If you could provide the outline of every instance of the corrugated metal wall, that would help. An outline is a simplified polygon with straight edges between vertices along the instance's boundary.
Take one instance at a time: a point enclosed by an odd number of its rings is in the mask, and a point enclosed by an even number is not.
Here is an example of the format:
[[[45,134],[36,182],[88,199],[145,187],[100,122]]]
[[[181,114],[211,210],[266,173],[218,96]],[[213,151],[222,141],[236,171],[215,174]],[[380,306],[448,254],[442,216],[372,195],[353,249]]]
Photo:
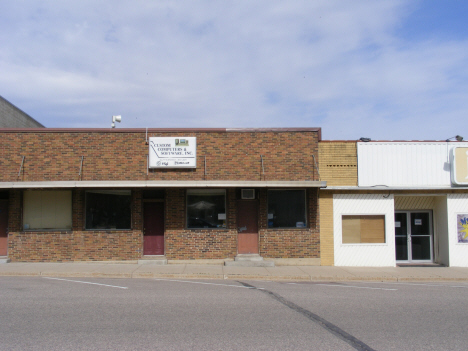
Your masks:
[[[395,186],[412,186],[416,187],[429,186],[451,186],[450,173],[450,150],[456,146],[468,147],[468,143],[452,142],[371,142],[365,143],[361,142],[357,143],[358,163],[358,182],[359,186],[374,186],[378,185]]]

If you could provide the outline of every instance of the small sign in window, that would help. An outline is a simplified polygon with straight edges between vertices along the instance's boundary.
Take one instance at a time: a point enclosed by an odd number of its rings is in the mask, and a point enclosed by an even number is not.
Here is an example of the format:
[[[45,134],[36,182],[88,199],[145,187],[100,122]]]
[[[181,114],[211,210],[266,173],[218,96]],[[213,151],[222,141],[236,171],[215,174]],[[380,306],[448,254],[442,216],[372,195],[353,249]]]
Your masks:
[[[415,223],[413,224],[418,225],[422,225],[422,219],[415,219]]]

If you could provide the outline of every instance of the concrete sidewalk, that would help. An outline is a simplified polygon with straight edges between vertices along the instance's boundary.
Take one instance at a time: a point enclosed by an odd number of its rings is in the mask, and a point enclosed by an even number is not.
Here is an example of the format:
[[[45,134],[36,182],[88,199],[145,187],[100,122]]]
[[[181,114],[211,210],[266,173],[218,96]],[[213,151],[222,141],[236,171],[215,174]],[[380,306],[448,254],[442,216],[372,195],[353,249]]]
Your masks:
[[[312,281],[406,281],[426,282],[449,281],[468,281],[468,268],[454,267],[340,267],[318,266],[288,266],[266,267],[239,267],[216,265],[175,264],[161,265],[126,263],[89,263],[81,262],[79,263],[9,263],[0,265],[0,276],[39,276],[62,277],[94,277],[117,278],[165,278],[188,279],[244,279],[267,280]]]

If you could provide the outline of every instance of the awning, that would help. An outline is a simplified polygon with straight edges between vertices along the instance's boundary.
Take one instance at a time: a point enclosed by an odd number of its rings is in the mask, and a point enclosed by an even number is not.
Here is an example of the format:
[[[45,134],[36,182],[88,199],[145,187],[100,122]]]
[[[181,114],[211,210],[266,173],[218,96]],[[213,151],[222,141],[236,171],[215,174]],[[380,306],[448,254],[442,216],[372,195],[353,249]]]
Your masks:
[[[12,182],[0,182],[0,189],[17,189],[52,188],[248,188],[246,187],[256,188],[326,188],[326,181],[159,181],[149,180],[147,181],[54,181]]]

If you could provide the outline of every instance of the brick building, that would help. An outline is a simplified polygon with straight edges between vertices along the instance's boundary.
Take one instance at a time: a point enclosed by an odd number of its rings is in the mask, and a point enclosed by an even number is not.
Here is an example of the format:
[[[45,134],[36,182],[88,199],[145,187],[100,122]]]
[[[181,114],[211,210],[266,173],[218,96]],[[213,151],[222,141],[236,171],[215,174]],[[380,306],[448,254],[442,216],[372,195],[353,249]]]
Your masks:
[[[1,159],[0,190],[0,221],[7,223],[8,231],[0,235],[0,254],[13,261],[57,262],[157,259],[178,261],[199,260],[231,264],[247,255],[259,264],[321,264],[318,191],[327,184],[320,180],[317,167],[319,155],[320,128],[302,129],[48,129],[0,130]]]

